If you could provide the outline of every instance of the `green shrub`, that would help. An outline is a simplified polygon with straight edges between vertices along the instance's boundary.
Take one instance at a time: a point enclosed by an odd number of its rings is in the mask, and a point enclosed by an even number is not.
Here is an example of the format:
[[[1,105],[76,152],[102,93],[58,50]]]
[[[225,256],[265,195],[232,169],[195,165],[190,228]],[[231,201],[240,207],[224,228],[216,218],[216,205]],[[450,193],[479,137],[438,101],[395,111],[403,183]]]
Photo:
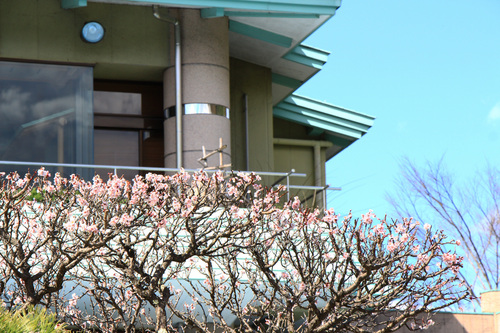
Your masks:
[[[64,328],[64,325],[58,324],[54,314],[48,314],[45,310],[33,308],[23,311],[19,310],[14,312],[9,311],[0,307],[0,332],[5,333],[44,333],[67,332]]]

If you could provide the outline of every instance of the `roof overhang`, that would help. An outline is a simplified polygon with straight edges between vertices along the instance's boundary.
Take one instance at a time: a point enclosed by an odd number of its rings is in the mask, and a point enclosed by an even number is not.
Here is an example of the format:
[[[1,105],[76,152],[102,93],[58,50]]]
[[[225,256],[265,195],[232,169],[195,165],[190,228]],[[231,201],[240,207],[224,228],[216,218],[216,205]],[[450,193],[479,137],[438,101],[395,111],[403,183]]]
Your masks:
[[[327,159],[329,159],[363,136],[373,124],[375,118],[371,116],[305,97],[293,94],[274,107],[273,112],[274,116],[283,119],[297,123],[309,127],[311,131],[314,135],[323,135],[323,138],[333,143],[333,146],[327,149],[326,154]]]
[[[341,4],[341,0],[273,0],[269,1],[259,0],[122,0],[61,0],[61,7],[66,8],[75,8],[87,6],[87,2],[94,2],[148,6],[155,5],[167,7],[190,8],[200,9],[200,15],[206,19],[225,16],[229,18],[229,34],[230,56],[236,58],[270,68],[273,74],[272,93],[274,106],[292,93],[301,85],[320,70],[327,59],[329,53],[318,49],[303,45],[302,41],[333,16]]]
[[[172,7],[217,8],[230,11],[239,10],[244,10],[291,13],[304,14],[320,14],[333,15],[335,11],[340,5],[340,0],[272,0],[270,1],[256,0],[167,0],[89,0],[89,2],[99,2],[123,4],[127,4],[150,5],[154,4]],[[86,6],[88,0],[61,0],[62,8],[73,8]]]

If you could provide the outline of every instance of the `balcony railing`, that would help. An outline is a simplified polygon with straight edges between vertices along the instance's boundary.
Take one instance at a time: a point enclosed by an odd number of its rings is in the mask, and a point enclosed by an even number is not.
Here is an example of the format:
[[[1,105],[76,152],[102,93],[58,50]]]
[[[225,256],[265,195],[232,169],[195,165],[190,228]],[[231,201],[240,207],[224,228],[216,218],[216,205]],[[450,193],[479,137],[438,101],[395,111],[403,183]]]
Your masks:
[[[105,165],[85,164],[63,163],[37,162],[15,161],[6,161],[0,160],[0,171],[2,171],[2,165],[19,166],[32,166],[37,168],[42,167],[56,167],[60,170],[63,168],[90,169],[112,169],[115,175],[119,175],[119,171],[129,170],[138,171],[161,172],[168,172],[175,173],[180,171],[180,169],[176,168],[143,167],[139,166],[127,166]],[[293,169],[288,172],[247,171],[241,171],[245,173],[254,173],[260,176],[281,177],[271,185],[275,186],[286,179],[286,186],[287,200],[290,200],[290,190],[307,190],[314,191],[315,194],[321,193],[323,205],[323,207],[327,208],[327,199],[326,194],[327,190],[338,191],[342,189],[338,187],[330,187],[329,185],[321,186],[293,185],[290,184],[290,177],[307,177],[307,174],[303,173],[298,173]],[[205,172],[212,173],[219,171],[226,173],[236,173],[241,172],[234,170],[211,170],[204,169]],[[200,171],[200,169],[182,169],[187,172],[193,172]],[[314,194],[304,199],[307,201],[314,196]]]

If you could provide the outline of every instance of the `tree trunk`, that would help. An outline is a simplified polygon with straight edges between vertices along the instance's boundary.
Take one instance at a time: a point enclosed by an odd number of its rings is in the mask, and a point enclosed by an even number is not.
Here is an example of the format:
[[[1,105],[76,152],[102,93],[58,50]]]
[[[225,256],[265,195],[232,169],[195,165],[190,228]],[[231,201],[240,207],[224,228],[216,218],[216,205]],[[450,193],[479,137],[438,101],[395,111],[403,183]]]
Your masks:
[[[167,333],[167,319],[165,307],[161,304],[157,304],[155,309],[156,317],[156,332],[161,333]]]

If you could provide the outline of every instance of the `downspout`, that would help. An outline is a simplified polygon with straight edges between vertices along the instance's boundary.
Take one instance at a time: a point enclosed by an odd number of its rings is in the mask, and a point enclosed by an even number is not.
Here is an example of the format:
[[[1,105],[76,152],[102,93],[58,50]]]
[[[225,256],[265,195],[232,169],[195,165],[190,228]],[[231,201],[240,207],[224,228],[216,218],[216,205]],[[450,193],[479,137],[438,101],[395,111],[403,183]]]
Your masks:
[[[174,25],[175,45],[175,63],[176,97],[176,153],[177,169],[182,169],[182,153],[183,149],[182,136],[182,87],[181,64],[181,41],[180,22],[176,19],[168,16],[163,18],[158,11],[158,5],[153,5],[153,13],[154,17],[158,19],[169,23]]]
[[[248,120],[249,122],[248,107],[248,96],[245,92],[244,97],[244,102],[245,122],[245,131],[246,159],[246,170],[249,171],[250,169],[250,164],[249,143],[249,125]]]

